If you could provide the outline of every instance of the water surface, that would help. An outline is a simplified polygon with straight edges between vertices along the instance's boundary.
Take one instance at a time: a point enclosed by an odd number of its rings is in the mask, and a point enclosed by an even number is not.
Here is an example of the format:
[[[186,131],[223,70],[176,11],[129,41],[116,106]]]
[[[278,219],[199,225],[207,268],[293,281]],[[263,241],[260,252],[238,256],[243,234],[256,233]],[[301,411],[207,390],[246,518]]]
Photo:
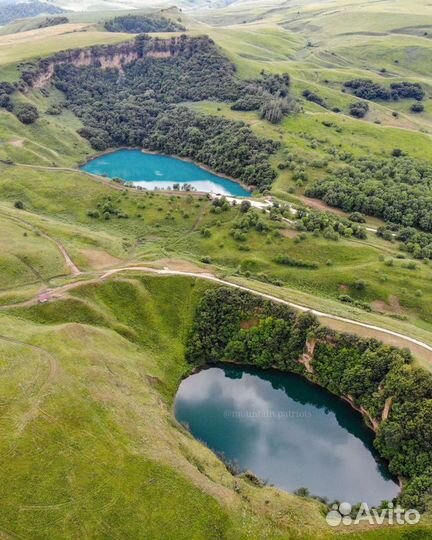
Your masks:
[[[380,461],[373,447],[373,433],[364,423],[362,417],[345,402],[297,375],[232,366],[223,366],[204,370],[185,379],[180,386],[175,401],[175,415],[178,420],[188,425],[193,435],[243,469],[249,469],[258,476],[281,488],[291,492],[301,487],[307,487],[312,494],[352,503],[363,502],[374,505],[393,498],[399,493],[399,487],[391,477],[385,464]]]
[[[81,169],[87,172],[111,178],[120,178],[150,190],[159,189],[170,189],[175,184],[191,184],[196,191],[243,197],[250,197],[250,192],[245,189],[238,183],[217,175],[200,167],[193,163],[176,158],[144,152],[140,150],[127,150],[123,149],[112,153],[103,155],[88,162]]]

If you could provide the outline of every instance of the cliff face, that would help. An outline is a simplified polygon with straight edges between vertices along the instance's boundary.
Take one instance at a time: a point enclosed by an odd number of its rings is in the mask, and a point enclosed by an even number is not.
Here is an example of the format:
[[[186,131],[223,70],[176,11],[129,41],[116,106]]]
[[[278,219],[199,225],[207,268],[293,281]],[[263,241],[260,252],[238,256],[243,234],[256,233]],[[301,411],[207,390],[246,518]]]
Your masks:
[[[28,87],[40,88],[46,85],[52,78],[54,74],[56,66],[63,64],[71,64],[78,67],[83,66],[89,66],[93,65],[104,69],[111,68],[115,68],[122,69],[122,66],[138,59],[140,55],[135,41],[117,45],[118,46],[100,47],[94,47],[87,49],[75,49],[59,53],[53,56],[39,61],[36,71],[28,72],[23,74],[23,79]]]
[[[41,88],[50,82],[55,72],[55,67],[62,64],[71,64],[77,67],[88,66],[94,66],[102,69],[115,68],[122,71],[124,65],[130,64],[142,57],[147,56],[158,58],[166,58],[174,56],[183,50],[184,43],[190,39],[185,36],[181,36],[164,40],[153,38],[140,37],[132,41],[112,46],[101,46],[84,49],[75,49],[61,52],[51,57],[40,60],[35,70],[29,71],[22,74],[22,80],[27,88]]]

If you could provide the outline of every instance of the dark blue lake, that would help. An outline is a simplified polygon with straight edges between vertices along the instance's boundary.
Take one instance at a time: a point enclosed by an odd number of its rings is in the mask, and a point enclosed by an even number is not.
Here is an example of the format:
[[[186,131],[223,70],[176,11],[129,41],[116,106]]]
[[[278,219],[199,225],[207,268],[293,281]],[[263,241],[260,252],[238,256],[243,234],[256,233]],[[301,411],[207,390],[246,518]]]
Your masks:
[[[244,197],[250,196],[250,192],[244,189],[240,184],[212,173],[190,162],[175,158],[156,154],[146,153],[140,150],[118,150],[118,151],[95,158],[82,167],[81,170],[98,175],[122,179],[144,187],[151,190],[156,189],[171,189],[174,183],[183,184],[191,184],[197,191]]]
[[[177,420],[188,425],[192,434],[242,469],[247,469],[278,487],[290,492],[305,486],[312,494],[353,503],[379,504],[383,500],[390,500],[398,494],[399,486],[390,475],[386,465],[379,458],[373,446],[373,432],[366,427],[360,414],[342,400],[302,378],[291,374],[232,366],[208,368],[182,381],[176,396],[174,408]]]

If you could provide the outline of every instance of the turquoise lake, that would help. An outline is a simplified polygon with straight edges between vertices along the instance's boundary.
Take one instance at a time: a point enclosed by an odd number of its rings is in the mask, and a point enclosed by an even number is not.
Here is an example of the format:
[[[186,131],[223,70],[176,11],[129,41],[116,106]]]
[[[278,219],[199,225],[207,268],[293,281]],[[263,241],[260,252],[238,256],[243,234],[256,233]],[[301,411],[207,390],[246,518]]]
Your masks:
[[[373,432],[367,428],[360,414],[342,400],[297,375],[232,366],[220,366],[203,370],[187,378],[181,383],[175,399],[174,410],[177,420],[187,425],[193,435],[243,470],[248,469],[261,478],[278,487],[290,492],[302,487],[308,488],[311,494],[352,503],[363,502],[376,505],[383,500],[391,500],[399,493],[399,486],[391,476],[386,465],[378,457],[373,445]]]
[[[196,191],[242,197],[249,197],[251,193],[235,182],[212,173],[190,162],[175,158],[156,154],[146,153],[140,150],[130,150],[124,149],[95,158],[82,167],[81,170],[94,174],[111,178],[119,178],[151,190],[172,188],[174,183],[183,184],[191,184]]]

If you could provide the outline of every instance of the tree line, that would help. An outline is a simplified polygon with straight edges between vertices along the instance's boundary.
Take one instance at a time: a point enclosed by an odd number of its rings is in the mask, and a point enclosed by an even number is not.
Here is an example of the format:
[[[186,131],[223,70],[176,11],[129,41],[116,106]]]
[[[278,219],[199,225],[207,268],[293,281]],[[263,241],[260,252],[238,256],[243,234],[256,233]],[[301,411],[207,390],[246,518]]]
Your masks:
[[[344,88],[349,88],[354,96],[368,100],[382,100],[387,101],[392,100],[397,101],[401,99],[414,99],[421,101],[425,97],[425,93],[422,87],[419,83],[406,82],[406,81],[391,83],[389,89],[369,79],[354,79],[344,83]]]

